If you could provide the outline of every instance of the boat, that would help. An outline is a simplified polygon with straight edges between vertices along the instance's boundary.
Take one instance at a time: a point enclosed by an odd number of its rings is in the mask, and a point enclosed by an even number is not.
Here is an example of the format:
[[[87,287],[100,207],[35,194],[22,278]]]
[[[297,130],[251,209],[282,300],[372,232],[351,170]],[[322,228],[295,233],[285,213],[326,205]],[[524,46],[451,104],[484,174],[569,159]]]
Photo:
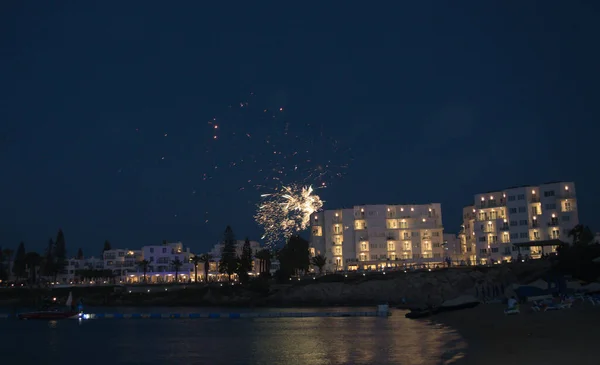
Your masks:
[[[57,307],[46,307],[42,309],[37,311],[18,314],[18,318],[24,320],[53,320],[72,319],[76,319],[80,318],[81,314],[77,311],[72,308],[72,293],[70,293],[66,303],[66,308],[62,309]]]
[[[464,295],[465,296],[460,296],[454,299],[445,301],[440,307],[439,310],[441,312],[445,312],[466,309],[474,308],[480,304],[480,300],[472,296]]]
[[[439,312],[439,308],[429,308],[425,309],[411,309],[410,312],[406,313],[404,317],[411,319],[415,319],[428,317],[432,315],[436,314]]]
[[[59,309],[51,309],[49,310],[44,310],[19,314],[17,318],[24,320],[52,320],[73,319],[77,319],[80,317],[80,313],[75,311],[63,311]]]
[[[419,308],[411,309],[410,312],[405,314],[406,318],[414,319],[428,317],[432,315],[444,312],[473,308],[479,305],[481,303],[478,299],[471,296],[462,296],[451,300],[445,301],[441,306],[435,307],[424,308]]]

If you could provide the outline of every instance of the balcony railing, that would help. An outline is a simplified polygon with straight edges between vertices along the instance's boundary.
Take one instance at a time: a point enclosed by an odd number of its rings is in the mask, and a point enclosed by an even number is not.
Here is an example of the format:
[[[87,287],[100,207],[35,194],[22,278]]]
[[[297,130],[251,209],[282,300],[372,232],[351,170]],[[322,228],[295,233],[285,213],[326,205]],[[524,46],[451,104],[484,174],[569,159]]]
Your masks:
[[[559,225],[558,221],[552,221],[548,223],[548,226],[555,227],[553,226],[557,226]]]
[[[559,197],[563,199],[573,199],[575,197],[573,193],[570,191],[563,191],[563,192],[559,194]]]
[[[532,203],[539,203],[540,201],[540,200],[539,196],[532,196],[531,198],[530,196],[529,202]]]

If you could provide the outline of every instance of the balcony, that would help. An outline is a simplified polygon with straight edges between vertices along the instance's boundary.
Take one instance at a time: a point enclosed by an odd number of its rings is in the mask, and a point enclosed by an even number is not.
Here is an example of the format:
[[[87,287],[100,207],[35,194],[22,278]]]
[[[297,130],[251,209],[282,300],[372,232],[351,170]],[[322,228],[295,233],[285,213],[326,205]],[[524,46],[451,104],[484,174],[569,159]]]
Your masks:
[[[536,221],[535,221],[530,224],[530,228],[539,228],[539,223]]]
[[[553,227],[560,225],[558,224],[560,223],[556,220],[554,221],[552,221],[548,223],[548,226]]]
[[[500,229],[502,231],[509,231],[509,229],[510,229],[508,224],[506,223],[502,225]]]
[[[574,194],[570,191],[563,191],[559,194],[559,198],[564,199],[573,199],[575,198]]]
[[[539,237],[534,237],[536,236],[530,238],[531,241],[537,241],[541,240],[541,237],[537,236]]]
[[[497,200],[493,199],[495,200],[481,201],[481,203],[480,201],[479,208],[491,208],[500,207],[505,205],[505,199],[501,199]]]
[[[396,238],[392,236],[387,236],[386,239],[388,241],[392,241],[396,240]]]
[[[431,240],[432,236],[430,235],[424,235],[423,237],[422,235],[422,240]]]
[[[531,196],[529,200],[530,203],[539,203],[540,201],[540,200],[539,196]]]

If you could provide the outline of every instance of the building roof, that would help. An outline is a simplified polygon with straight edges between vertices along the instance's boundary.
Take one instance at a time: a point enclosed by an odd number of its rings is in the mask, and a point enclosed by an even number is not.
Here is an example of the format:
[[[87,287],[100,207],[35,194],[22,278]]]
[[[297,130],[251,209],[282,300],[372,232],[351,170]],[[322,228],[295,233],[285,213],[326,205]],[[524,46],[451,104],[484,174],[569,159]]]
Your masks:
[[[531,241],[519,243],[514,243],[513,246],[520,247],[544,246],[555,246],[566,245],[567,243],[558,239],[552,239],[548,240],[545,240]]]

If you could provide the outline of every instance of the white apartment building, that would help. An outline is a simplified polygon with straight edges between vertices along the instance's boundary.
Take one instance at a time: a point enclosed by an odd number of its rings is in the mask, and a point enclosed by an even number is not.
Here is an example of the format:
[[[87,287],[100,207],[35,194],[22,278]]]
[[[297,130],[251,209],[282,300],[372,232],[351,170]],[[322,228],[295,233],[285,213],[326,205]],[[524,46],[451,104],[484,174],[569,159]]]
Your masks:
[[[138,264],[143,259],[142,250],[131,250],[127,249],[114,249],[103,251],[104,269],[107,270],[112,270],[113,275],[120,278],[121,281],[130,272],[137,272]]]
[[[460,236],[463,254],[471,261],[482,263],[508,261],[518,256],[536,258],[544,254],[554,252],[556,246],[551,243],[569,242],[568,233],[579,222],[577,210],[576,190],[573,182],[553,182],[535,186],[525,186],[508,188],[500,191],[476,194],[474,198],[474,204],[463,209],[463,224]],[[539,242],[539,246],[534,244]]]
[[[99,272],[104,270],[104,260],[100,258],[90,257],[85,259],[72,258],[67,261],[64,269],[62,273],[57,277],[57,281],[62,284],[69,284],[78,282],[82,279],[80,273],[87,270],[91,271],[94,270]]]
[[[356,206],[350,209],[327,210],[314,213],[311,217],[311,251],[313,255],[320,254],[327,258],[327,270],[351,270],[364,269],[371,270],[389,267],[425,265],[426,266],[442,264],[445,258],[443,244],[443,229],[440,203],[421,205],[368,205]]]
[[[177,273],[179,282],[185,282],[193,279],[194,267],[189,258],[193,255],[188,248],[184,248],[182,242],[177,242],[169,243],[165,242],[164,244],[144,246],[141,251],[141,258],[149,262],[146,273],[146,281],[149,283],[163,283],[175,281],[175,276]],[[144,274],[142,267],[138,264],[135,273],[127,274],[127,282],[142,282]],[[178,260],[183,264],[177,271],[173,265],[174,260]]]

